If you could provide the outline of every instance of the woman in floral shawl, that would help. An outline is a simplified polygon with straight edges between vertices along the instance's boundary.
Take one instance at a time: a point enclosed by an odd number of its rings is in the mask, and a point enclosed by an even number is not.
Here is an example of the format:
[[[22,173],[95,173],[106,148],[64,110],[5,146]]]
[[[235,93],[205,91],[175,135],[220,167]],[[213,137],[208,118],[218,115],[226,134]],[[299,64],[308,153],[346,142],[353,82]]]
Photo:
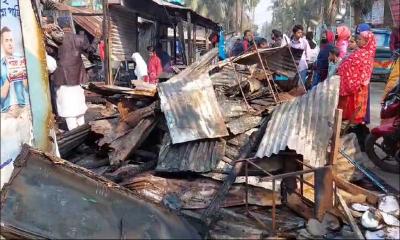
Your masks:
[[[350,120],[355,124],[359,124],[363,123],[367,108],[368,100],[369,84],[373,69],[376,46],[376,41],[373,33],[369,31],[366,31],[361,33],[357,41],[359,48],[355,52],[342,62],[338,70],[338,74],[341,78],[339,104],[339,108],[343,110],[343,120]]]
[[[350,29],[346,26],[340,26],[337,28],[337,32],[338,38],[336,43],[336,47],[339,49],[340,53],[339,56],[342,60],[346,55],[349,43],[350,37],[351,37],[351,33]]]

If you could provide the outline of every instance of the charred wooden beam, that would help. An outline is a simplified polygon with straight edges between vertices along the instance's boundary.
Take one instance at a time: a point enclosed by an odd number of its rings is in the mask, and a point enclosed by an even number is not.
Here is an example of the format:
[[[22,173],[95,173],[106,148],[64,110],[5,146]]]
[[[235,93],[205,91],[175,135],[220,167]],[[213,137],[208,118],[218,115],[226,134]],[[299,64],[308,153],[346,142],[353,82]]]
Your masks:
[[[158,118],[153,117],[147,118],[142,120],[137,126],[126,134],[120,137],[111,143],[110,147],[115,150],[109,153],[111,165],[118,165],[127,159],[143,142],[154,128],[157,123]]]
[[[157,162],[157,160],[151,160],[151,161],[141,164],[129,164],[125,166],[119,168],[115,171],[111,173],[108,173],[104,174],[105,177],[115,182],[120,182],[124,180],[125,179],[129,179],[139,174],[143,173],[152,169],[156,166]]]
[[[85,124],[70,131],[66,132],[57,138],[57,142],[59,150],[61,156],[66,156],[74,149],[82,144],[87,138],[90,132],[90,126],[89,124]]]
[[[205,222],[210,223],[214,222],[215,217],[217,212],[229,191],[230,187],[232,186],[241,170],[243,166],[242,162],[235,165],[231,170],[229,174],[225,179],[223,184],[217,193],[214,197],[207,209],[203,212],[202,219]],[[241,149],[240,154],[238,159],[243,159],[249,157],[249,156],[256,146],[258,146],[261,141],[267,127],[268,123],[270,119],[270,116],[266,116],[268,117],[264,118],[258,131],[253,133],[250,138],[246,145]]]
[[[131,127],[135,127],[141,120],[147,117],[151,116],[155,114],[156,109],[158,109],[159,103],[157,100],[156,102],[155,102],[148,106],[134,111],[127,114],[125,118],[122,118],[121,116],[121,120],[126,123]]]
[[[314,184],[315,192],[314,190],[315,208],[315,216],[318,220],[322,221],[323,218],[326,212],[333,208],[334,191],[333,186],[333,180],[332,167],[316,169],[315,173]]]

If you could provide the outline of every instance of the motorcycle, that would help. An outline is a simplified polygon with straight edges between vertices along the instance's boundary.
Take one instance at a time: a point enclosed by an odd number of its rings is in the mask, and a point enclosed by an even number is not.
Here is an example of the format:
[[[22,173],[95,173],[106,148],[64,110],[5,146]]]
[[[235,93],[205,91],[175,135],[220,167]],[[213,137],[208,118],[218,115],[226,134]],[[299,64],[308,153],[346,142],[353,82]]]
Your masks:
[[[375,165],[385,171],[393,173],[400,173],[400,82],[386,97],[383,102],[381,110],[381,125],[371,130],[371,132],[365,140],[365,147],[367,155]]]

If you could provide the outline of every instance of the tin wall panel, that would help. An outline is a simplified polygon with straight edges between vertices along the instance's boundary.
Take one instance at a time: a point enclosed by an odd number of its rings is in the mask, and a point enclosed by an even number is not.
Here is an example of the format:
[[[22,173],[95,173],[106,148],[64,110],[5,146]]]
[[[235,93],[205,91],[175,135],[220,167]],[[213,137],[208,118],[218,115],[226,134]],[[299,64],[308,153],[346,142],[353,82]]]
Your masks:
[[[111,5],[109,10],[110,16],[110,41],[111,45],[110,47],[112,60],[117,61],[122,61],[126,60],[131,59],[132,54],[137,51],[137,31],[138,33],[137,15],[126,8],[119,6],[115,6]]]
[[[216,96],[207,68],[217,55],[218,49],[215,48],[202,56],[202,58],[166,82],[158,84],[159,95],[161,103],[161,108],[165,116],[173,144],[187,142],[201,139],[222,137],[229,135]]]
[[[269,157],[274,154],[278,154],[282,150],[288,148],[294,150],[299,154],[303,155],[304,161],[314,167],[320,167],[326,164],[327,158],[327,148],[333,132],[332,128],[334,119],[334,114],[338,104],[340,79],[339,76],[335,76],[330,79],[325,81],[306,94],[290,102],[285,103],[277,107],[274,111],[256,155],[261,158],[265,156]]]

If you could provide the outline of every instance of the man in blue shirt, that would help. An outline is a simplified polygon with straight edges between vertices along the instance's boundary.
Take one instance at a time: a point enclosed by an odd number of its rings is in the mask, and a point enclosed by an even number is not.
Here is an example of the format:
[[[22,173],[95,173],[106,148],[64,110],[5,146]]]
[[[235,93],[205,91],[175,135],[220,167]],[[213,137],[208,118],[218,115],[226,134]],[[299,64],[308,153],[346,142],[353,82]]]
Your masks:
[[[14,43],[12,34],[11,30],[7,27],[3,27],[1,30],[1,45],[4,55],[5,56],[0,59],[1,67],[0,83],[1,87],[1,112],[7,112],[17,107],[21,107],[29,105],[28,85],[27,81],[25,60],[24,57],[16,56],[14,54]]]

